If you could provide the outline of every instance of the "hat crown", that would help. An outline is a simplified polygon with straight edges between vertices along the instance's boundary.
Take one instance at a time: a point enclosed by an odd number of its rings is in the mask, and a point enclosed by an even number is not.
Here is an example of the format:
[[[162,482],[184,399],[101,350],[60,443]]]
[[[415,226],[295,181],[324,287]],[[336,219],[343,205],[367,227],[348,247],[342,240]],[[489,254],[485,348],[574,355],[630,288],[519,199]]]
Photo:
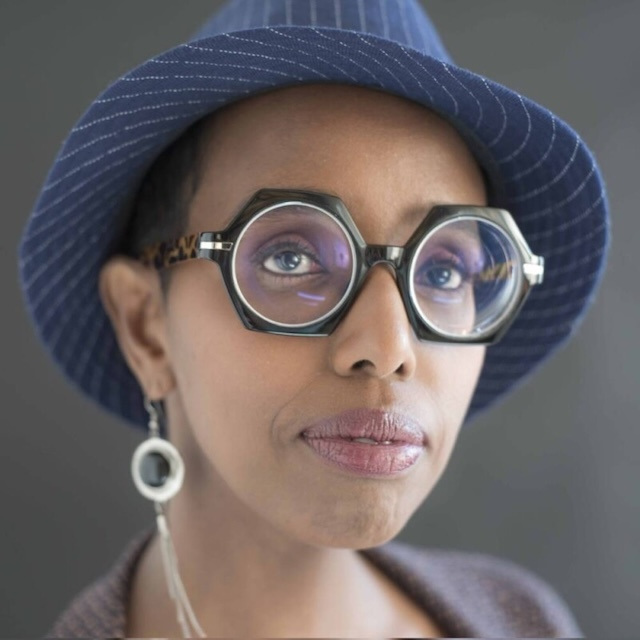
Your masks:
[[[452,62],[433,24],[418,0],[229,0],[204,23],[190,40],[201,39],[221,34],[256,28],[283,26],[297,26],[329,28],[365,33],[385,38],[420,51],[445,62]]]

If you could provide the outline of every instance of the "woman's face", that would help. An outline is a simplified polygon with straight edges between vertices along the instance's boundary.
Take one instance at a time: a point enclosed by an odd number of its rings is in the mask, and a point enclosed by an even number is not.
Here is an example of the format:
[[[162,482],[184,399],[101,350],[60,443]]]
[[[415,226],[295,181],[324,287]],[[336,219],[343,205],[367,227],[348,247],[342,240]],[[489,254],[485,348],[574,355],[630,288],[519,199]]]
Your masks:
[[[433,488],[446,466],[479,376],[486,348],[481,346],[451,345],[419,341],[409,323],[392,270],[382,262],[371,270],[357,299],[333,334],[325,338],[281,336],[246,330],[233,307],[216,263],[195,259],[176,266],[166,302],[166,349],[176,386],[167,396],[171,436],[184,454],[187,470],[185,484],[202,502],[222,491],[256,516],[287,535],[313,545],[359,548],[381,544],[396,535]],[[373,90],[336,85],[306,86],[265,93],[219,111],[208,136],[202,179],[191,206],[188,233],[224,229],[236,210],[259,188],[307,188],[341,197],[367,243],[403,245],[434,203],[487,204],[480,171],[457,133],[446,122],[417,104]],[[367,477],[330,465],[305,443],[300,431],[319,419],[357,408],[398,410],[417,421],[429,439],[417,462],[401,473],[386,477]]]

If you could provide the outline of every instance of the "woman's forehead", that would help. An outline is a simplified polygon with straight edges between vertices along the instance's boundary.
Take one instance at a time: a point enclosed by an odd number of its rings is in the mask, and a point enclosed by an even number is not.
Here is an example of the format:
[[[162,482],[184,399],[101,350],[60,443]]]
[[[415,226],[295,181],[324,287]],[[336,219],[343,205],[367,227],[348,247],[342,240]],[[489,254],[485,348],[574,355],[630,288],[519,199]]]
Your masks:
[[[370,145],[410,137],[416,145],[428,141],[432,143],[450,144],[452,139],[460,138],[453,126],[433,111],[411,100],[385,92],[362,87],[336,84],[309,84],[277,89],[242,100],[225,107],[216,114],[216,137],[223,142],[229,137],[258,149],[262,143],[275,149],[286,146],[288,151],[295,150],[308,157],[311,150],[306,146],[308,140],[323,139],[325,145],[316,145],[315,152],[321,151],[323,147],[341,142],[346,144],[364,133]]]
[[[303,85],[270,92],[227,106],[214,116],[208,134],[201,182],[191,207],[192,229],[211,228],[211,224],[225,225],[244,201],[261,188],[294,188],[321,191],[339,196],[357,217],[359,209],[369,210],[373,203],[389,217],[392,209],[400,215],[418,218],[425,209],[436,203],[485,204],[484,182],[479,168],[466,144],[450,124],[423,106],[384,92],[343,85]],[[220,214],[211,219],[213,210]]]

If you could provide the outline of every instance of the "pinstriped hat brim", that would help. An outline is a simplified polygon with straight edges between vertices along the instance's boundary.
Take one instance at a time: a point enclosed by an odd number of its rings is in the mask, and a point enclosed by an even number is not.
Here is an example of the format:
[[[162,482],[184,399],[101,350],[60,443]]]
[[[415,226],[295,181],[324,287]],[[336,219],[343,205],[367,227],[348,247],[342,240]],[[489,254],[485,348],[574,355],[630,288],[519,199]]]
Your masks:
[[[158,154],[193,122],[216,109],[252,94],[292,84],[315,82],[346,83],[381,89],[423,104],[448,118],[472,146],[500,192],[501,205],[512,213],[534,254],[545,257],[544,283],[533,288],[530,297],[503,340],[487,349],[485,363],[465,423],[516,387],[575,332],[594,296],[604,268],[609,242],[609,221],[604,184],[593,156],[575,131],[545,108],[495,82],[409,46],[373,34],[338,28],[283,25],[242,30],[198,39],[150,59],[115,82],[94,101],[70,133],[54,163],[26,227],[20,247],[20,274],[28,309],[42,341],[66,376],[99,404],[137,426],[145,427],[146,416],[139,386],[124,361],[99,298],[97,280],[101,266],[118,245],[128,214],[127,209],[142,177]]]

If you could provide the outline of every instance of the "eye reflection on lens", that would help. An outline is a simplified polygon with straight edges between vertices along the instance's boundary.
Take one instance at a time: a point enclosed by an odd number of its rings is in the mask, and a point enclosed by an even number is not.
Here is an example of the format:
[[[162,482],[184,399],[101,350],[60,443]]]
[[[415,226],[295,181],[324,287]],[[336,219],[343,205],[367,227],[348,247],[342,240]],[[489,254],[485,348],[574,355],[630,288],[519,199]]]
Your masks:
[[[438,332],[455,337],[476,336],[489,332],[508,312],[513,304],[520,284],[519,271],[513,267],[518,263],[519,255],[512,240],[500,227],[486,220],[469,217],[460,217],[441,223],[426,236],[416,251],[410,272],[410,289],[418,311],[424,322]]]
[[[254,312],[270,322],[290,326],[301,326],[319,321],[337,307],[344,299],[354,274],[354,247],[346,231],[338,220],[321,209],[307,203],[282,203],[267,209],[259,214],[243,231],[236,242],[232,263],[232,272],[242,299]]]

